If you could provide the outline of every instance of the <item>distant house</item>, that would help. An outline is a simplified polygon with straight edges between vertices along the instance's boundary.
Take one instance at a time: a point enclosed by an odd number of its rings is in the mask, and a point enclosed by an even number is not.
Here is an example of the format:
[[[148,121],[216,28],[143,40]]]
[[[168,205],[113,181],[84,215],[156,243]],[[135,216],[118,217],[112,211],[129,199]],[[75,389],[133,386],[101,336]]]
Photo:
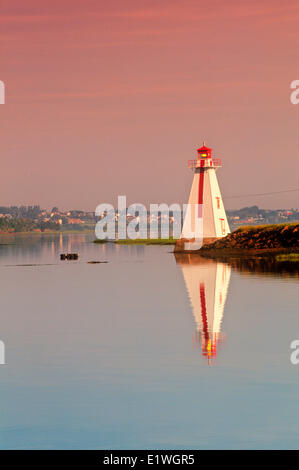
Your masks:
[[[78,218],[69,218],[68,220],[68,224],[83,224],[86,223],[82,220]]]

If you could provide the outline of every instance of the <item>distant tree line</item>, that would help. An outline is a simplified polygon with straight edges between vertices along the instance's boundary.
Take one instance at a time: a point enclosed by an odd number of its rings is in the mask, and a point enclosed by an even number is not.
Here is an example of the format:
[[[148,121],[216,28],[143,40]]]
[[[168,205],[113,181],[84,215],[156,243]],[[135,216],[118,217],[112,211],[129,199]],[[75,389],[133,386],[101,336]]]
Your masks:
[[[5,217],[0,217],[0,232],[28,232],[38,230],[42,232],[46,230],[55,230],[60,231],[60,226],[58,223],[50,221],[44,222],[45,221],[38,222],[40,221],[33,221],[27,218],[19,218],[13,219]]]
[[[32,206],[9,206],[11,207],[0,206],[0,214],[7,215],[9,215],[14,218],[21,218],[34,219],[38,217],[41,212],[41,209],[39,205],[36,205]]]

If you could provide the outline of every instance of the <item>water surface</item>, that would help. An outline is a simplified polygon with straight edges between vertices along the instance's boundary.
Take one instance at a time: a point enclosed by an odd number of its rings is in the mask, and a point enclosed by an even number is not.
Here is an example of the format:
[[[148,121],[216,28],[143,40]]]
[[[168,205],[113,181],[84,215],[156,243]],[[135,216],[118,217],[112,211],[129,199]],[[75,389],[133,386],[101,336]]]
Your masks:
[[[142,246],[96,245],[92,243],[93,235],[36,235],[0,236],[0,259],[1,302],[0,339],[5,342],[6,365],[0,365],[0,449],[156,448],[219,449],[240,448],[299,448],[299,367],[290,363],[290,342],[299,337],[299,314],[298,275],[294,269],[279,269],[234,261],[230,264],[172,255],[170,246]],[[59,261],[59,253],[79,252],[79,261]],[[108,264],[87,264],[92,260],[108,261]]]

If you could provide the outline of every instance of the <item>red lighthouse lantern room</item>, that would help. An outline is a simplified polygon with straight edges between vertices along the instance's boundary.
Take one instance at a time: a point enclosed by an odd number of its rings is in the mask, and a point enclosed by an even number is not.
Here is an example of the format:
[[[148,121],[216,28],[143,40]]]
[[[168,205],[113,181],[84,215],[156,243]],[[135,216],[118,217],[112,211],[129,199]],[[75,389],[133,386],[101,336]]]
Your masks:
[[[198,159],[205,159],[212,158],[212,149],[205,146],[205,142],[203,142],[203,146],[201,148],[197,149],[198,155]]]

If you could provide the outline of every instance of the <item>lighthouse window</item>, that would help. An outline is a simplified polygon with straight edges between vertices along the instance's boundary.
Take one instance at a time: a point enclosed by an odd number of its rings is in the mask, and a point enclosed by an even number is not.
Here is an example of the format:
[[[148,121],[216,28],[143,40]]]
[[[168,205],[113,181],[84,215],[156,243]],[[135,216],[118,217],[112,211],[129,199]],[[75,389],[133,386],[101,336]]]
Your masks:
[[[226,232],[225,227],[225,223],[224,219],[220,219],[221,227],[222,236],[223,234],[224,236]]]
[[[216,197],[217,205],[217,209],[220,209],[220,198],[218,197]]]

